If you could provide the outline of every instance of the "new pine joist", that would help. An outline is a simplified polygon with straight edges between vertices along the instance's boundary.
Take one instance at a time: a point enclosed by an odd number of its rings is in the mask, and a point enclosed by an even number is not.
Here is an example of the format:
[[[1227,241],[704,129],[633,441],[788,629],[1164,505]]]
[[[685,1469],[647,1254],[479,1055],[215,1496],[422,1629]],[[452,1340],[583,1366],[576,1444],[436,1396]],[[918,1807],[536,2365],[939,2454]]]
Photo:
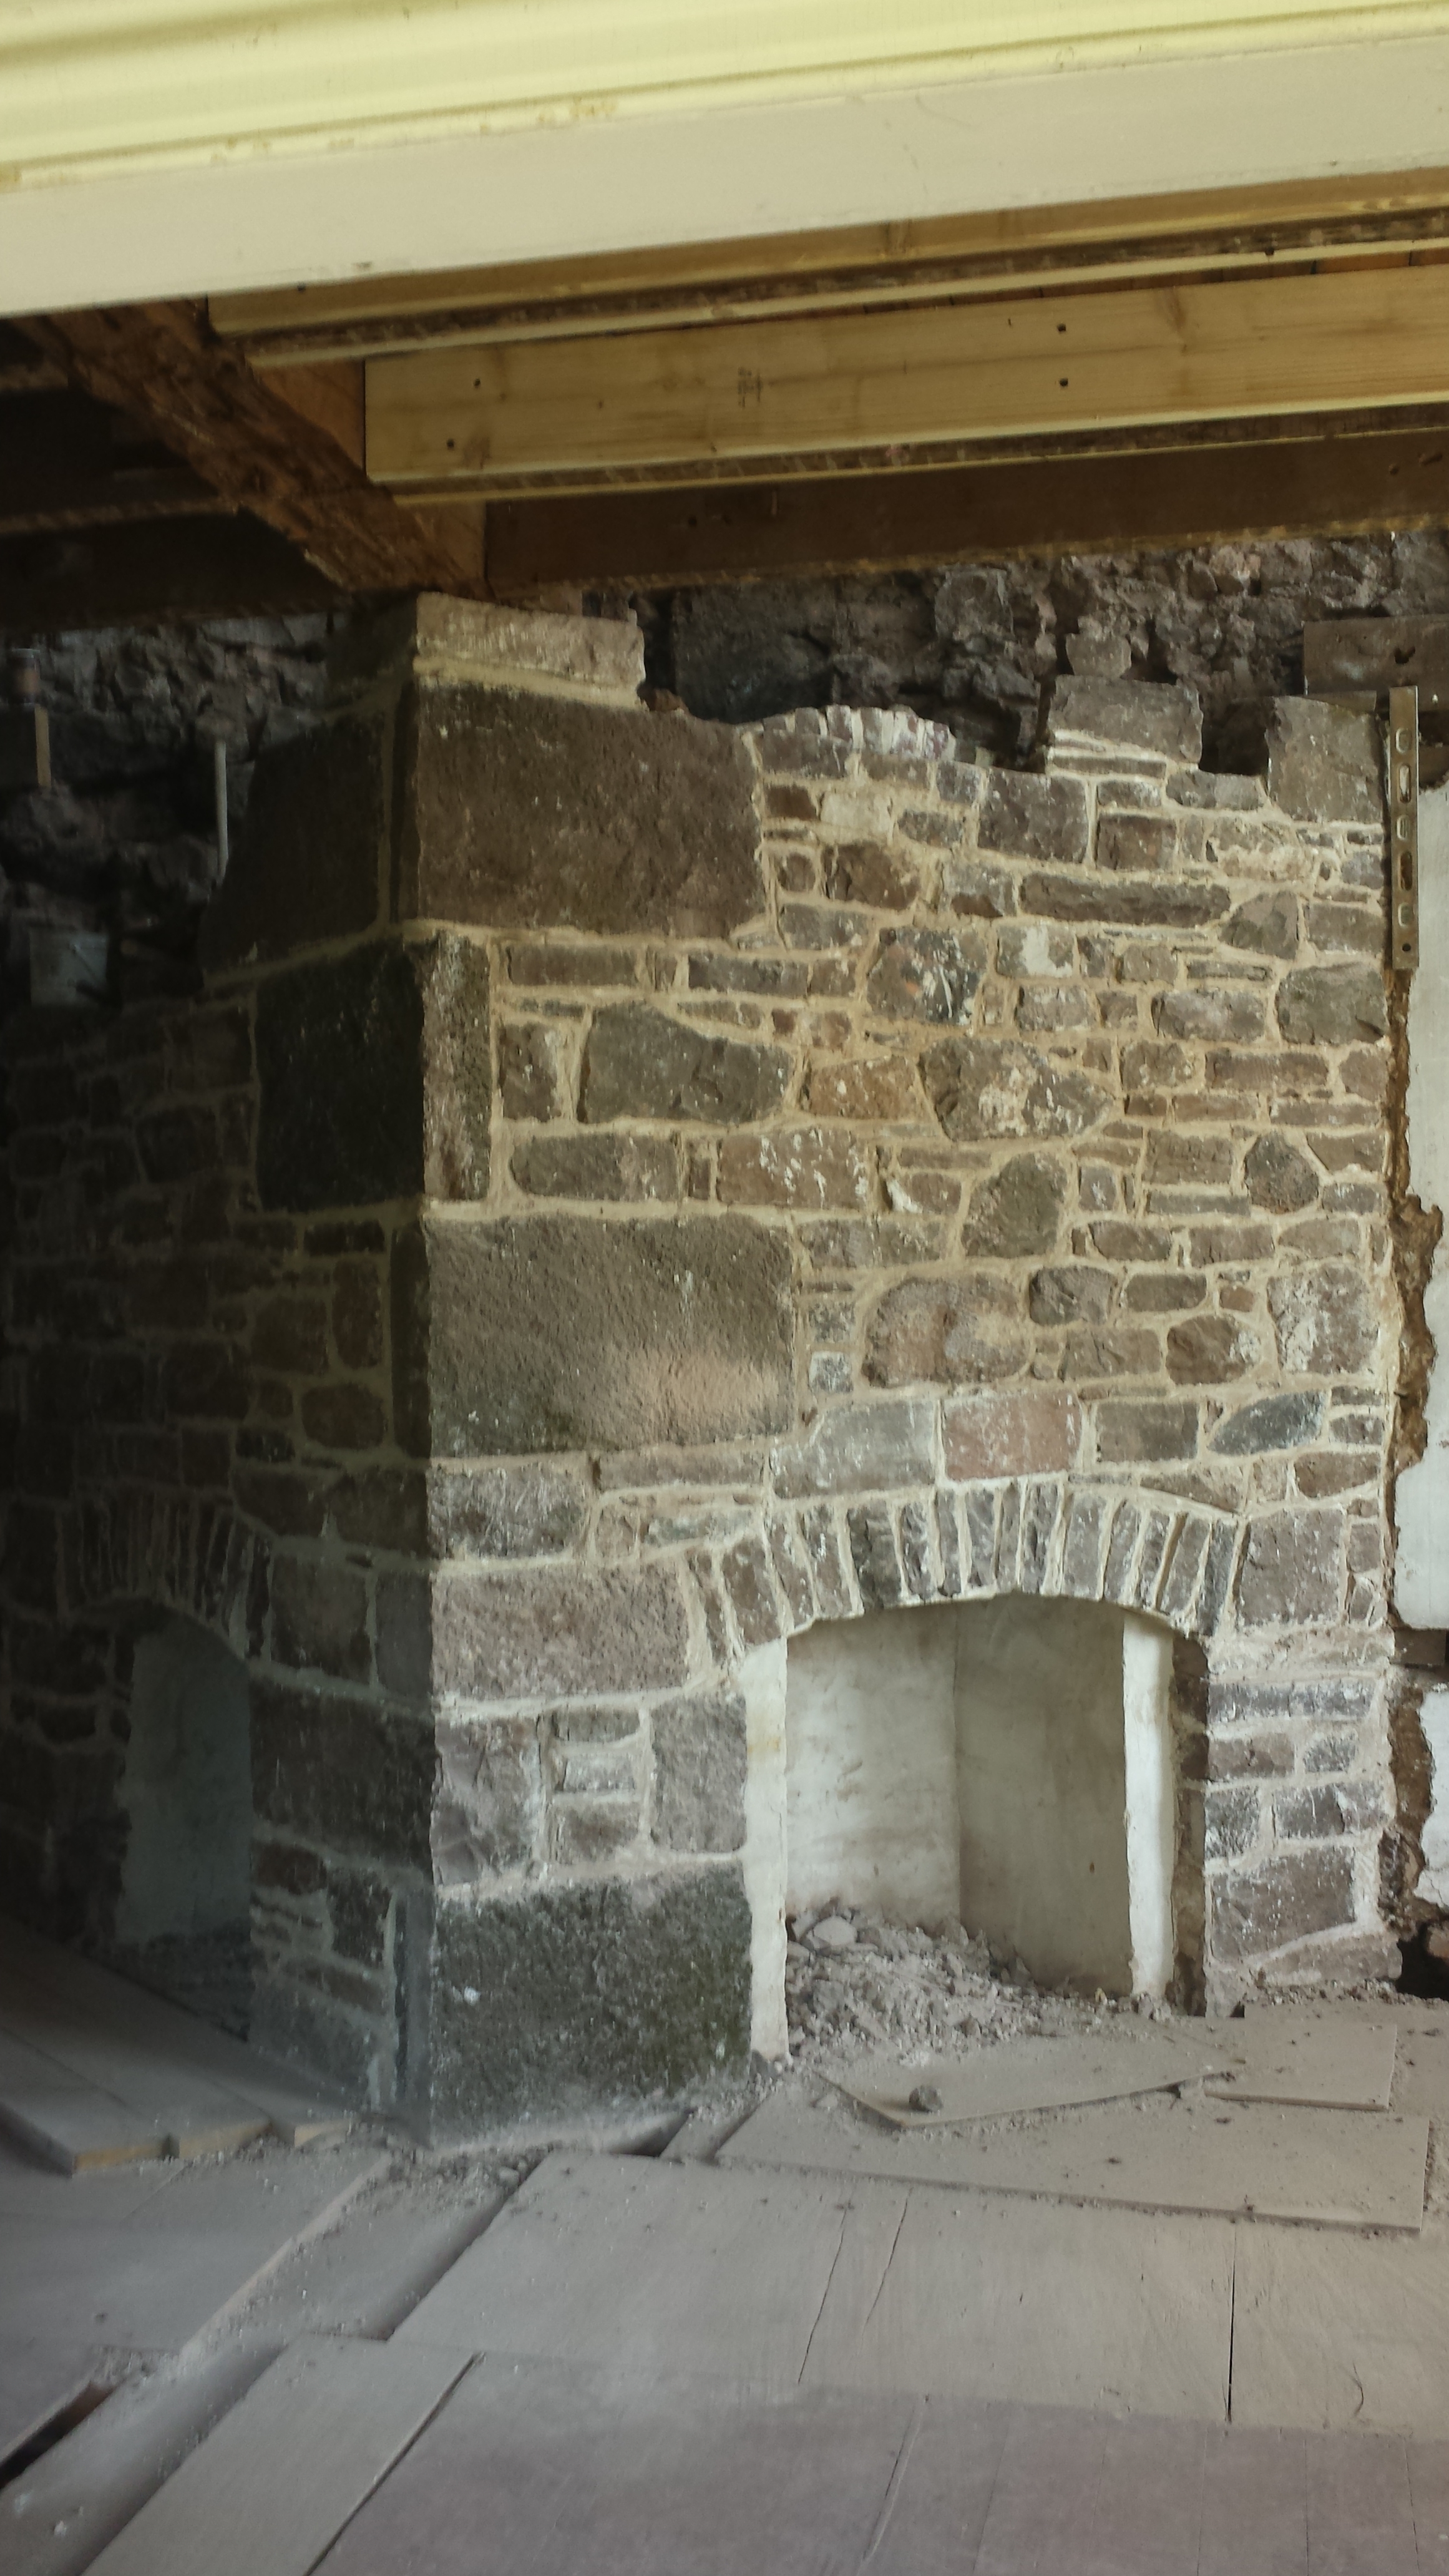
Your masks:
[[[742,578],[926,567],[952,560],[1178,547],[1225,540],[1362,533],[1449,523],[1449,426],[1441,433],[1422,425],[1347,435],[1263,439],[876,474],[494,502],[488,505],[486,559],[489,584],[500,597],[527,597],[567,584],[643,590]]]
[[[785,458],[895,462],[955,444],[1200,422],[1449,401],[1449,265],[1433,264],[1041,296],[999,296],[932,306],[571,339],[447,347],[369,360],[366,370],[366,455],[369,475],[408,497],[590,490],[627,478],[686,484],[721,472],[769,477]]]

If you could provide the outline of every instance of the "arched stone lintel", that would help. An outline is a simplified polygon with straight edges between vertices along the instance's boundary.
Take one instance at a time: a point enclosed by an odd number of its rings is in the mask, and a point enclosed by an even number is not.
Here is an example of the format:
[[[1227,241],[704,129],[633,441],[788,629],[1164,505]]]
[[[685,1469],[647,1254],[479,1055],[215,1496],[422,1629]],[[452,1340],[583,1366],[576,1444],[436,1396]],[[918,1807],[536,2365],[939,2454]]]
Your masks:
[[[85,1615],[177,1614],[192,1620],[245,1660],[259,1653],[268,1590],[270,1558],[265,1540],[225,1508],[212,1502],[128,1487],[81,1503],[66,1552],[66,1585],[71,1611]]]

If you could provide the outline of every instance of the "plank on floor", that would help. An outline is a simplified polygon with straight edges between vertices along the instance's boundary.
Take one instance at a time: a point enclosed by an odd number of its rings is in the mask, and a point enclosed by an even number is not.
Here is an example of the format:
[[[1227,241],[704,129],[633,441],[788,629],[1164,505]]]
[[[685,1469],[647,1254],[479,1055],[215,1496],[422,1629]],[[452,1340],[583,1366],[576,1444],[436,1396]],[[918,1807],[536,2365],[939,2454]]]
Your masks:
[[[1094,2104],[1195,2081],[1210,2071],[1234,2068],[1243,2052],[1231,2039],[1215,2046],[1202,2023],[1185,2025],[1182,2032],[1125,2029],[1097,2034],[1027,2039],[962,2055],[905,2060],[895,2051],[880,2051],[829,2072],[839,2090],[904,2129],[997,2118],[1021,2112]],[[910,2093],[927,2085],[941,2095],[941,2110],[922,2112],[911,2108]]]
[[[1097,2409],[1104,2417],[1140,2413],[1221,2423],[1227,2412],[1232,2306],[1233,2229],[1224,2221],[1062,2207],[922,2188],[910,2192],[902,2223],[874,2279],[838,2264],[810,2348],[804,2384],[900,2389],[970,2399],[998,2398]]]
[[[404,2567],[438,2571],[438,2576],[622,2576],[764,2576],[830,2576],[863,2566],[914,2411],[908,2399],[831,2393],[764,2393],[739,2384],[489,2357],[474,2364],[431,2425],[348,2528],[325,2561],[325,2576],[395,2576]],[[970,2561],[940,2560],[957,2572]]]
[[[457,2359],[439,2353],[320,2338],[301,2341],[282,2355],[94,2562],[95,2576],[255,2576],[305,2576],[439,2406],[459,2372]]]
[[[1303,2220],[1340,2228],[1382,2227],[1416,2231],[1422,2223],[1429,2125],[1424,2118],[1144,2097],[1134,2104],[1051,2114],[1031,2128],[894,2131],[836,2098],[814,2103],[783,2089],[771,2095],[719,2154],[722,2168],[751,2164],[1176,2211]]]
[[[98,2357],[94,2347],[86,2342],[14,2337],[7,2333],[0,2335],[0,2460],[10,2456],[91,2385],[97,2374]]]
[[[1339,2014],[1330,2006],[1308,2011],[1249,2007],[1240,2026],[1237,2059],[1229,2073],[1209,2079],[1208,2090],[1237,2100],[1344,2109],[1386,2110],[1391,2102],[1397,2038],[1393,2023]]]
[[[492,2351],[652,2370],[711,2372],[776,2384],[792,2384],[799,2378],[830,2279],[854,2226],[867,2225],[888,2244],[905,2195],[813,2177],[737,2172],[640,2158],[551,2156],[401,2327],[395,2340],[464,2352]]]
[[[1449,2239],[1435,2227],[1418,2239],[1330,2236],[1308,2229],[1253,2225],[1238,2230],[1232,2405],[1234,2423],[1384,2431],[1437,2437],[1449,2426]]]

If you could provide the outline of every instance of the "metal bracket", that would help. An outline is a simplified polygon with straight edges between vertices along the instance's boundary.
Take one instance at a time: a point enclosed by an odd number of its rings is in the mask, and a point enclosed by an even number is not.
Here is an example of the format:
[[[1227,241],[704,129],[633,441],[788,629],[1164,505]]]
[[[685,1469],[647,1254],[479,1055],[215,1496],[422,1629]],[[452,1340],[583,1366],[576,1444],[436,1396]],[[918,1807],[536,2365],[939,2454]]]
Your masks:
[[[1397,972],[1411,972],[1419,963],[1419,691],[1413,686],[1391,688],[1388,693],[1387,779],[1390,844],[1391,927],[1391,963]]]

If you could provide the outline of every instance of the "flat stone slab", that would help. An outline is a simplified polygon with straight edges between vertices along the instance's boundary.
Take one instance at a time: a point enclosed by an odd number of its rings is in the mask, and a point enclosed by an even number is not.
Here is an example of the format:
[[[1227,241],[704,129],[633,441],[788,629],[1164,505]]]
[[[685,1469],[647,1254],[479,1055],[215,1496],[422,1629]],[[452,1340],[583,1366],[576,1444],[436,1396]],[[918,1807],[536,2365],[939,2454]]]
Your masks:
[[[816,2105],[782,2090],[772,2095],[721,2151],[722,2165],[757,2164],[910,2183],[922,2182],[1151,2209],[1310,2221],[1326,2227],[1420,2229],[1430,2123],[1422,2117],[1196,2102],[1147,2097],[1131,2106],[1056,2113],[1015,2129],[900,2132],[835,2098]]]

